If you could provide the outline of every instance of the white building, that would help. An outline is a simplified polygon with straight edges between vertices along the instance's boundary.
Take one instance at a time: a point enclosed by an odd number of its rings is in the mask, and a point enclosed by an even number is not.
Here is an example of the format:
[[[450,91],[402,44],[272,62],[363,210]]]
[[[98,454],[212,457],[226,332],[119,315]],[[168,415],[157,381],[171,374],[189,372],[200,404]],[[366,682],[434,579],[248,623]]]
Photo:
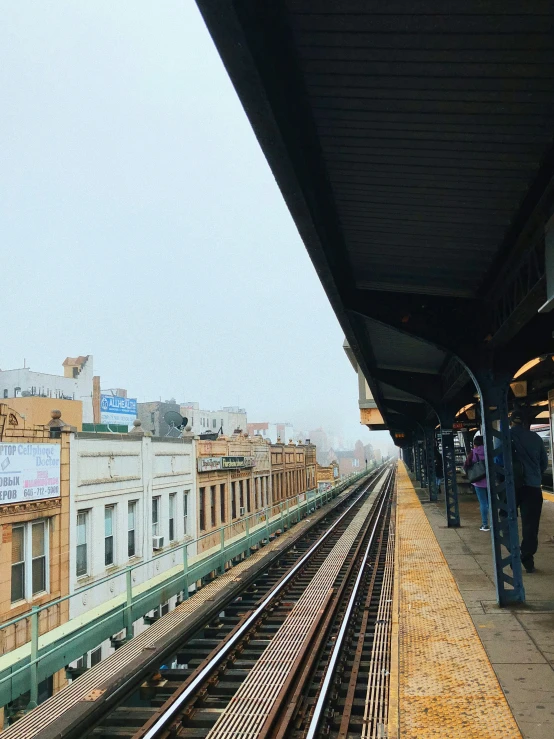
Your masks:
[[[267,441],[274,443],[287,443],[291,440],[295,443],[299,441],[303,442],[306,439],[302,439],[294,429],[293,424],[286,422],[280,423],[264,422],[259,423],[252,423],[247,426],[248,432],[252,435],[256,434],[262,436]]]
[[[186,402],[180,405],[180,409],[181,415],[187,418],[193,433],[200,434],[208,432],[218,432],[222,427],[224,436],[231,436],[236,428],[246,431],[247,425],[247,417],[246,410],[235,406],[225,407],[215,411],[200,410],[198,402]]]
[[[93,359],[92,355],[73,358],[67,357],[63,363],[64,371],[64,376],[32,371],[29,367],[10,370],[0,370],[0,397],[5,399],[34,396],[82,401],[84,423],[93,423]]]
[[[127,434],[107,434],[77,433],[72,436],[70,451],[70,506],[71,510],[70,539],[71,560],[70,569],[70,594],[109,576],[109,581],[83,592],[82,597],[70,598],[70,618],[75,618],[126,592],[126,576],[119,573],[130,565],[142,564],[132,572],[133,589],[183,563],[183,552],[179,545],[196,538],[196,503],[195,442],[191,435],[184,438],[158,438],[136,432]],[[107,640],[91,652],[79,662],[78,667],[89,667],[108,656],[114,649]],[[175,606],[176,596],[160,607],[162,614]],[[146,628],[142,618],[134,624],[134,635]],[[196,554],[196,544],[190,544],[187,550],[189,558]],[[152,562],[152,557],[166,551],[166,555]]]

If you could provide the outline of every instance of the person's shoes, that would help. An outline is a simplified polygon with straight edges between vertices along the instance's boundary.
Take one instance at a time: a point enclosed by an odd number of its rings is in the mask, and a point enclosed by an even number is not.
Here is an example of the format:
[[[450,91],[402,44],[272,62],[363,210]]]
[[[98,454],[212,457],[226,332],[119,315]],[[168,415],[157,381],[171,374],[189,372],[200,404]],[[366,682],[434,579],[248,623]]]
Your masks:
[[[526,573],[529,574],[531,574],[535,572],[536,571],[534,565],[526,566],[524,565]]]
[[[486,526],[481,526],[480,529],[480,531],[488,532],[490,531],[490,527]]]

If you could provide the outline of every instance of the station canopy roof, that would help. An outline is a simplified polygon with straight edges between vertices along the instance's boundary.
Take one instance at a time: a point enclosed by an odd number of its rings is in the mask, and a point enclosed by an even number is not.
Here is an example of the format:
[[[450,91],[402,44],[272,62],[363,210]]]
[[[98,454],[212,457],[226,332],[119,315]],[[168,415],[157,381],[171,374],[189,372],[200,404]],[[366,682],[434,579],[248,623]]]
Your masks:
[[[430,408],[417,393],[436,402],[467,402],[475,392],[467,367],[478,365],[510,373],[532,357],[552,350],[552,314],[537,312],[546,299],[545,256],[545,225],[552,214],[554,107],[554,4],[543,0],[417,0],[370,3],[365,0],[197,0],[211,33],[330,300],[388,426],[401,427],[404,419],[424,419]]]

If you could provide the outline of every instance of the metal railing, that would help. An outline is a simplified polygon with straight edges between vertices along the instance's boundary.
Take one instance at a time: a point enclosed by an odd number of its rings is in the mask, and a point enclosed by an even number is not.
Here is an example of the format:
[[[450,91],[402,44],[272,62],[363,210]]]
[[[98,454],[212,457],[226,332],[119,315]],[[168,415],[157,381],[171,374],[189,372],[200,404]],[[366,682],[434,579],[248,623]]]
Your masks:
[[[266,540],[279,529],[283,530],[337,496],[344,490],[371,471],[366,470],[346,477],[338,484],[326,490],[319,491],[315,489],[272,505],[210,531],[196,538],[168,548],[147,560],[140,561],[78,589],[74,593],[52,600],[0,625],[0,640],[8,628],[15,627],[27,619],[30,623],[31,637],[15,649],[30,643],[30,650],[12,665],[0,672],[0,705],[4,705],[26,692],[30,692],[29,709],[38,703],[38,683],[97,646],[112,635],[125,630],[126,640],[133,637],[133,623],[173,596],[182,592],[184,598],[188,598],[190,585],[215,572],[224,573],[226,563],[245,553],[249,554],[251,548]],[[63,637],[63,653],[58,641],[41,648],[39,643],[40,615],[50,609],[55,608],[107,583],[111,583],[120,578],[125,578],[125,588],[106,603],[113,601],[113,607],[106,613],[93,619],[89,624],[76,625],[74,633],[65,631]],[[170,575],[158,584],[148,588],[149,579],[134,588],[145,588],[144,592],[133,593],[133,575],[139,568],[181,552],[182,562],[176,575]],[[196,555],[193,563],[189,564],[188,548],[209,539],[219,538],[219,544]],[[82,621],[80,616],[57,626],[65,626],[73,620]],[[170,565],[167,570],[176,569]],[[60,655],[63,659],[59,665]]]

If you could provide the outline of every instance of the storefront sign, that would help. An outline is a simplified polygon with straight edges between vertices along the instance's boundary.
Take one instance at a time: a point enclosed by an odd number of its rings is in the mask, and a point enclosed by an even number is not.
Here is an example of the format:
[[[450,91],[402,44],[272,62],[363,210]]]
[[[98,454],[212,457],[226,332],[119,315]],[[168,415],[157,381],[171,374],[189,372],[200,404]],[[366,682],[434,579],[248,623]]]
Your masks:
[[[223,456],[219,457],[208,457],[198,458],[198,472],[203,472],[223,470],[228,470],[253,467],[255,466],[255,461],[253,457],[237,456]]]
[[[60,497],[60,444],[18,444],[0,443],[0,504],[11,504],[51,498]]]

